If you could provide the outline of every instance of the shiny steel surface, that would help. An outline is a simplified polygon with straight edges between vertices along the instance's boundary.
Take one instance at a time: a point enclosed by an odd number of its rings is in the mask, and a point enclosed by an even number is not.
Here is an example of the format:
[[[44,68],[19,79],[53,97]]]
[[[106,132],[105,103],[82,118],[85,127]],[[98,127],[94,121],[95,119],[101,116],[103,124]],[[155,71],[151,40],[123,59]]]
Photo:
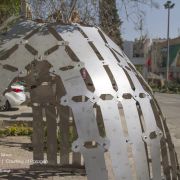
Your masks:
[[[32,102],[32,106],[36,111],[36,115],[40,114],[40,107],[50,108],[51,104],[55,107],[59,104],[62,106],[69,107],[72,111],[78,137],[72,144],[72,150],[75,152],[80,152],[84,159],[87,176],[89,180],[104,180],[108,179],[109,168],[105,161],[105,152],[109,151],[114,176],[116,180],[144,180],[179,179],[177,167],[178,163],[175,157],[175,151],[171,141],[167,136],[168,130],[165,131],[166,126],[157,106],[155,108],[158,113],[152,108],[152,101],[156,104],[151,91],[140,75],[120,48],[114,43],[97,27],[88,27],[77,24],[67,25],[42,24],[38,25],[31,22],[25,22],[33,24],[31,29],[24,30],[23,34],[17,38],[10,37],[6,42],[1,43],[0,52],[0,76],[7,76],[7,81],[0,81],[0,93],[2,94],[4,90],[15,77],[19,76],[23,77],[30,88]],[[61,81],[60,85],[64,92],[59,92],[52,89],[57,85],[53,78],[57,76],[60,77]],[[105,135],[101,135],[102,128],[98,122],[99,120],[104,127]],[[3,67],[7,64],[12,66],[11,70]],[[101,117],[96,112],[99,106],[101,113]],[[21,28],[21,22],[13,28]],[[170,156],[170,162],[164,157]],[[166,154],[162,149],[166,148]],[[35,114],[34,119],[38,120]],[[166,162],[167,166],[162,165]],[[51,107],[54,113],[56,111]]]

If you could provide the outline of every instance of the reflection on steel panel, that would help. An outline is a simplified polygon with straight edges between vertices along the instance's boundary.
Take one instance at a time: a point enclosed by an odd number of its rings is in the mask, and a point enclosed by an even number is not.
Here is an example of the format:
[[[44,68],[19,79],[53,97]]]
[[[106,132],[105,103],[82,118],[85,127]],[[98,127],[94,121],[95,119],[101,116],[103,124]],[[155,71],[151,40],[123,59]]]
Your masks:
[[[47,139],[47,144],[49,165],[60,166],[64,166],[73,165],[77,168],[82,165],[81,160],[83,157],[88,180],[105,180],[113,174],[114,180],[172,180],[179,179],[178,168],[178,163],[172,141],[164,118],[159,107],[148,86],[127,57],[119,47],[97,27],[88,27],[77,24],[67,25],[55,25],[37,24],[30,21],[24,23],[17,23],[12,32],[19,28],[17,36],[9,35],[7,38],[3,37],[0,48],[0,77],[6,77],[7,81],[0,81],[0,95],[2,95],[5,89],[14,78],[18,76],[24,77],[31,94],[31,103],[34,114],[33,118],[34,130],[34,136],[40,136],[33,138],[34,152],[34,159],[44,159],[43,150],[43,117],[42,112],[45,111],[47,129],[49,133]],[[72,144],[72,149],[74,153],[70,161],[69,138],[69,134],[70,124],[76,124],[72,128],[76,138]],[[56,139],[56,131],[60,128],[60,163],[58,164],[57,159],[58,145]],[[27,30],[25,24],[30,26]],[[81,153],[82,157],[79,157],[78,153]],[[107,157],[111,163],[107,163]],[[58,124],[58,118],[60,118],[60,123]],[[53,136],[50,135],[51,131]]]

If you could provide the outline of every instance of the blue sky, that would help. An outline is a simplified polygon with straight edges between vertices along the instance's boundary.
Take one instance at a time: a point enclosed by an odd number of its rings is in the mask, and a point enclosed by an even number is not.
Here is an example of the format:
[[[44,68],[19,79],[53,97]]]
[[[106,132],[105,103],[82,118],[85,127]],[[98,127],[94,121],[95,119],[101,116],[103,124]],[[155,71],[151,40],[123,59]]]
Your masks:
[[[159,4],[159,9],[156,9],[145,6],[142,7],[145,12],[146,12],[145,23],[145,30],[148,34],[148,37],[153,38],[166,38],[167,36],[167,10],[165,10],[163,4],[167,1],[165,0],[156,0]],[[173,38],[178,36],[178,33],[180,37],[180,0],[173,0],[171,1],[175,3],[175,7],[171,10],[170,29],[170,37]],[[134,25],[132,21],[127,19],[124,11],[121,10],[121,19],[124,21],[122,26],[121,29],[123,39],[128,40],[134,40],[134,38],[138,38],[140,36],[140,32],[138,32],[134,29]]]

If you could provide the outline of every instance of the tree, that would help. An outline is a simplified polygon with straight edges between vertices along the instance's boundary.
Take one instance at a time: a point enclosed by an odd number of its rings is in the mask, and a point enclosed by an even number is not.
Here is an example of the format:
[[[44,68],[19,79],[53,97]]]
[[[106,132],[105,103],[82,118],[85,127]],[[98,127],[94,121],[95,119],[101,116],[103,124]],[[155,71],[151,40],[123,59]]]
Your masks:
[[[144,30],[144,26],[146,15],[146,13],[144,9],[145,7],[154,8],[158,9],[159,7],[158,1],[156,0],[116,0],[117,5],[119,12],[119,14],[125,11],[126,17],[123,18],[126,18],[128,20],[133,22],[135,27],[135,30],[139,31],[141,34],[142,37],[142,33]],[[147,34],[147,32],[144,33]]]
[[[1,24],[9,17],[13,15],[15,15],[19,14],[20,10],[20,0],[0,0],[0,24]]]
[[[70,16],[75,14],[80,19],[81,23],[93,25],[95,24],[100,25],[103,30],[121,47],[122,42],[120,28],[122,21],[120,20],[118,12],[124,9],[126,13],[127,19],[132,20],[135,24],[137,30],[142,31],[142,22],[144,22],[143,18],[145,17],[144,13],[141,7],[143,5],[147,5],[153,7],[158,7],[156,0],[97,0],[26,0],[31,7],[32,14],[34,19],[39,19],[46,22],[53,22],[51,21],[60,22],[67,22],[73,19]],[[21,1],[26,1],[24,0],[0,0],[0,24],[11,15],[15,15],[19,14],[20,10]],[[141,17],[141,19],[138,18]]]
[[[95,24],[93,23],[97,22],[98,12],[98,0],[29,0],[34,18],[35,19],[41,19],[45,21],[59,21],[59,18],[57,17],[60,17],[60,20],[64,22],[69,22],[67,21],[72,18],[69,17],[73,14],[74,11],[78,12],[81,19],[81,22],[85,24]]]
[[[120,26],[122,22],[123,21],[120,21],[118,13],[116,6],[116,1],[114,0],[100,0],[99,8],[100,16],[100,25],[103,30],[104,30],[107,35],[111,37],[114,42],[115,42],[120,46],[122,45],[122,41],[120,31]]]

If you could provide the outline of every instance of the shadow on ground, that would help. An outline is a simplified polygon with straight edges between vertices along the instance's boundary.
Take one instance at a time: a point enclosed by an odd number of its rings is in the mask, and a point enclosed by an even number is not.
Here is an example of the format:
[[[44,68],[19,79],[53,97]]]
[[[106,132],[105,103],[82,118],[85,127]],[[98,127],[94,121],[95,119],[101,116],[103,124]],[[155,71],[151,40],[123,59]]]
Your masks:
[[[16,119],[20,117],[32,117],[32,113],[20,113],[22,114],[12,115],[0,114],[0,117],[5,118]]]
[[[20,147],[20,148],[28,151],[32,151],[33,150],[32,145],[32,143],[26,143],[16,142],[6,141],[8,142],[0,140],[0,146],[2,146],[2,145],[6,147],[13,147],[11,148],[16,147]]]
[[[54,168],[54,170],[48,170],[40,171],[28,169],[22,169],[12,170],[9,172],[5,170],[3,171],[5,172],[1,172],[0,177],[1,180],[19,180],[42,179],[47,179],[51,177],[52,177],[52,179],[56,177],[58,180],[61,177],[70,177],[70,179],[78,180],[82,178],[83,178],[84,180],[85,176],[84,170],[78,170],[82,172],[75,172],[67,171],[63,169],[59,169]]]
[[[0,110],[0,112],[5,112],[18,111],[20,109],[18,108],[12,108],[6,111]]]

